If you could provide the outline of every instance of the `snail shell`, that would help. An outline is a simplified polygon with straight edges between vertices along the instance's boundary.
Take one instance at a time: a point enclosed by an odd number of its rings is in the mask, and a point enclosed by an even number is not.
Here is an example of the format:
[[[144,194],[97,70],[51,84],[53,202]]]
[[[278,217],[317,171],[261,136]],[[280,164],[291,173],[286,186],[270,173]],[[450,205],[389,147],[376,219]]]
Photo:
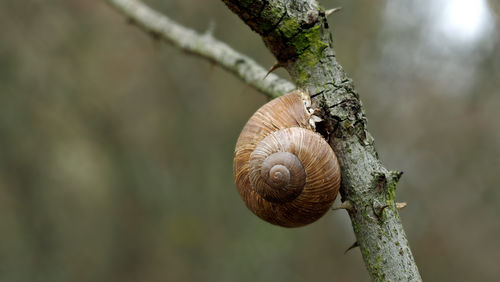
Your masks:
[[[340,171],[337,159],[331,148],[323,138],[311,128],[309,121],[311,116],[306,109],[303,98],[304,93],[295,91],[271,101],[260,108],[249,120],[243,129],[236,144],[233,168],[236,186],[241,197],[251,211],[261,218],[273,224],[288,227],[298,227],[314,222],[328,211],[336,197],[340,186]]]

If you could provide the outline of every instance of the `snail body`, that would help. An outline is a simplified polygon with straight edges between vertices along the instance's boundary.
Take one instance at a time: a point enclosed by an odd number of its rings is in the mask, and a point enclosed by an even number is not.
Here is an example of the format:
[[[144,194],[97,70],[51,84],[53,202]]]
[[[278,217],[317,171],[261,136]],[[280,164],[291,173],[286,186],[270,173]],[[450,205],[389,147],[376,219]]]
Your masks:
[[[288,227],[296,227],[306,225],[317,220],[328,211],[336,197],[340,186],[340,171],[337,159],[331,148],[323,137],[314,131],[309,122],[311,116],[304,103],[305,93],[294,91],[271,101],[260,108],[249,120],[243,129],[236,144],[233,168],[236,186],[241,197],[249,209],[259,217],[273,224]]]

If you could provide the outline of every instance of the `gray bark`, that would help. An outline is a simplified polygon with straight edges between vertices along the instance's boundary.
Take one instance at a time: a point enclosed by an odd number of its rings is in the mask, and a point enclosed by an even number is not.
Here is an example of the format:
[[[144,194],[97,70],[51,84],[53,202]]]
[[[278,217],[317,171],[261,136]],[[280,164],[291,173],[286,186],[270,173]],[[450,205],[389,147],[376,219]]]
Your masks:
[[[314,107],[318,109],[323,121],[317,124],[317,130],[327,138],[337,156],[341,166],[342,180],[341,194],[343,203],[350,203],[348,211],[361,253],[372,280],[383,281],[422,281],[401,222],[395,200],[396,187],[402,172],[388,170],[381,163],[374,147],[374,141],[366,128],[367,123],[361,102],[351,80],[336,60],[332,37],[329,31],[325,11],[315,0],[221,0],[256,32],[260,34],[267,46],[277,59],[280,65],[286,68],[297,86],[311,94]],[[271,74],[266,80],[262,80],[266,71],[251,59],[235,51],[224,43],[216,40],[208,34],[199,34],[178,24],[149,8],[137,0],[106,0],[139,26],[155,36],[166,40],[187,52],[200,56],[220,65],[265,94],[271,97],[279,96],[294,88],[291,83]]]
[[[324,9],[314,0],[259,0],[222,0],[225,4],[256,32],[260,34],[269,49],[287,70],[298,87],[309,92],[312,98],[314,106],[321,110],[323,122],[319,124],[319,131],[328,139],[341,164],[342,182],[341,193],[343,202],[350,201],[352,208],[348,210],[360,249],[371,278],[378,281],[422,281],[399,216],[395,201],[395,192],[401,172],[388,170],[381,164],[374,146],[374,140],[367,130],[367,122],[361,102],[351,80],[344,71],[336,59]]]
[[[110,4],[129,18],[130,22],[135,24],[150,34],[155,38],[165,40],[186,52],[206,59],[218,65],[232,73],[259,91],[272,98],[277,97],[295,89],[295,85],[284,79],[280,78],[273,74],[269,74],[266,78],[267,70],[258,65],[253,59],[239,53],[223,42],[217,40],[208,32],[204,34],[200,34],[193,30],[178,24],[167,17],[159,13],[145,5],[140,1],[134,0],[107,0]]]

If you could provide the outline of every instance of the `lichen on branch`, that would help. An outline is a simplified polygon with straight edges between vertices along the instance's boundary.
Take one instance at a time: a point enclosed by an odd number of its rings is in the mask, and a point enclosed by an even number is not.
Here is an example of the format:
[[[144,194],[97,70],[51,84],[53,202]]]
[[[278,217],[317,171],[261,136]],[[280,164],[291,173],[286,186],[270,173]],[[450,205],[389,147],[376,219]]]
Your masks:
[[[333,47],[333,42],[326,18],[327,12],[314,0],[222,0],[225,4],[247,24],[251,29],[260,34],[266,45],[278,60],[279,65],[285,67],[298,87],[310,94],[314,108],[320,111],[322,122],[317,128],[328,140],[337,157],[341,167],[342,184],[341,189],[342,200],[350,202],[348,211],[360,250],[371,278],[378,281],[422,281],[401,222],[395,201],[397,184],[402,173],[387,170],[381,163],[374,146],[374,140],[367,130],[367,120],[358,94],[352,82],[336,59]],[[263,81],[266,71],[251,59],[236,52],[228,46],[208,35],[199,34],[174,22],[136,0],[106,0],[148,33],[164,39],[185,51],[210,60],[230,71],[247,83],[269,96],[274,97],[287,92],[294,88],[293,84],[272,75]]]
[[[349,201],[352,207],[348,211],[357,240],[367,268],[373,280],[410,281],[422,281],[408,243],[395,202],[396,187],[400,176],[400,172],[392,172],[384,167],[379,159],[374,146],[374,139],[367,130],[367,120],[358,94],[352,82],[336,59],[333,47],[333,42],[326,18],[326,11],[314,0],[273,0],[249,1],[223,0],[223,2],[255,31],[260,34],[269,49],[287,70],[298,87],[310,93],[314,107],[321,111],[322,124],[318,127],[322,134],[327,137],[332,148],[335,152],[341,165],[342,181],[341,193],[343,201]]]

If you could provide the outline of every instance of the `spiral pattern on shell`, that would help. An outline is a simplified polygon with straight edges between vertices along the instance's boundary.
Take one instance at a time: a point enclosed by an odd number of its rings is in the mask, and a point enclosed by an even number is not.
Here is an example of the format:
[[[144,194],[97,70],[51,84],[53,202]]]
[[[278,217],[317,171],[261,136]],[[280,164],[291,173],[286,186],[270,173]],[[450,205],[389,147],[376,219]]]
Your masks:
[[[337,159],[328,143],[317,133],[313,131],[309,123],[310,115],[305,107],[301,93],[296,91],[271,101],[260,108],[249,120],[241,132],[236,145],[234,163],[234,173],[236,185],[239,193],[249,209],[259,217],[273,224],[288,227],[298,227],[314,222],[328,211],[336,197],[340,186],[340,171]]]

